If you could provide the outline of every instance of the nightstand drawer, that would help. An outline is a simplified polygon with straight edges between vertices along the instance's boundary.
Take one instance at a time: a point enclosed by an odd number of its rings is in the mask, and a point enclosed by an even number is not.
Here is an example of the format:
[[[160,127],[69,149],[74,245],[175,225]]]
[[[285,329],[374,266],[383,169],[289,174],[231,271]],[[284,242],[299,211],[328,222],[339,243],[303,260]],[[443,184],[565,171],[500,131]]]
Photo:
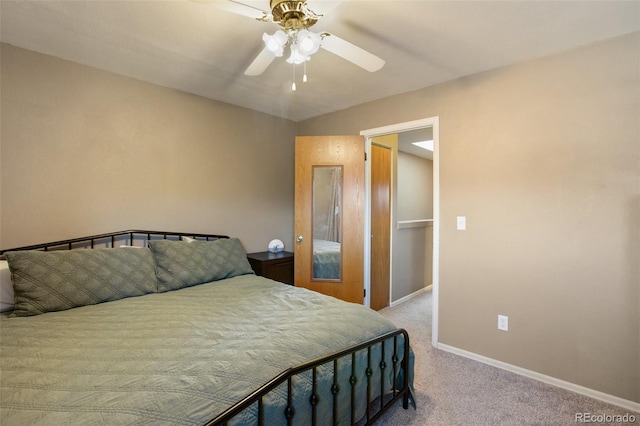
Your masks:
[[[252,268],[257,275],[261,276],[292,285],[294,284],[294,254],[290,252],[273,253],[266,251],[267,252],[250,253],[246,255]]]

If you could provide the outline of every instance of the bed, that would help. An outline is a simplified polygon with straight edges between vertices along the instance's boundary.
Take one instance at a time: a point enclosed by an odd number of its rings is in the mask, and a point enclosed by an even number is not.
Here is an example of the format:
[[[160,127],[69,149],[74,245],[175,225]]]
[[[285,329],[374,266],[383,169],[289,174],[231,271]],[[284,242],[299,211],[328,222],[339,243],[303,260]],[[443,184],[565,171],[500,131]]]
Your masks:
[[[400,399],[405,409],[410,403],[413,362],[407,333],[370,309],[254,275],[239,240],[225,236],[147,231],[124,231],[1,251],[8,261],[15,293],[13,310],[0,315],[0,417],[3,425],[40,424],[265,425],[370,424]]]

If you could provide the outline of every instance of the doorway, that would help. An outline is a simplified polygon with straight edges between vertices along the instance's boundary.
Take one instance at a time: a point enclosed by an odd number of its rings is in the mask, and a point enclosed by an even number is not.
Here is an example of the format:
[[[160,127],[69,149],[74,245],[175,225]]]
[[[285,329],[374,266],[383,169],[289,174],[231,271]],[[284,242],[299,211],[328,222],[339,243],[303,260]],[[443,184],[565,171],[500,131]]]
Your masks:
[[[361,131],[360,134],[365,137],[365,151],[369,157],[371,153],[371,139],[375,137],[405,132],[430,127],[433,132],[433,230],[432,267],[432,296],[433,300],[432,319],[432,343],[433,347],[438,347],[438,323],[439,267],[440,204],[439,185],[439,117],[433,117],[381,127]],[[365,192],[368,198],[365,203],[365,266],[364,270],[365,288],[366,293],[365,302],[367,306],[371,305],[370,295],[371,291],[371,244],[370,237],[372,228],[371,215],[371,175],[372,169],[369,161],[365,166],[366,181],[367,185]]]

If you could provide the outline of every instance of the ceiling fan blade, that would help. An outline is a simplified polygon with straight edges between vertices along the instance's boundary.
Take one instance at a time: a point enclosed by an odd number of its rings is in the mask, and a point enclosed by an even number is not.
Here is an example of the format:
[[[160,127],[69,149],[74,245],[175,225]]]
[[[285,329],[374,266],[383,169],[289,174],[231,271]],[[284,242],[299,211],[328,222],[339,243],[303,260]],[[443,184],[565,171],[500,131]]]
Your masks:
[[[377,56],[343,39],[332,34],[328,34],[323,39],[321,43],[322,48],[353,63],[370,72],[375,72],[384,67],[385,61]]]
[[[320,1],[316,0],[314,1],[310,1],[307,3],[309,8],[314,12],[320,15],[325,16],[329,14],[344,1],[340,0],[335,0],[337,1],[329,0],[325,1],[325,0]]]
[[[254,76],[261,75],[275,59],[275,55],[265,47],[258,55],[245,71],[244,74],[250,76]]]
[[[265,3],[265,1],[256,1],[246,0],[242,2],[231,0],[227,0],[225,1],[214,2],[219,8],[228,12],[258,20],[267,19],[272,15],[258,6]]]

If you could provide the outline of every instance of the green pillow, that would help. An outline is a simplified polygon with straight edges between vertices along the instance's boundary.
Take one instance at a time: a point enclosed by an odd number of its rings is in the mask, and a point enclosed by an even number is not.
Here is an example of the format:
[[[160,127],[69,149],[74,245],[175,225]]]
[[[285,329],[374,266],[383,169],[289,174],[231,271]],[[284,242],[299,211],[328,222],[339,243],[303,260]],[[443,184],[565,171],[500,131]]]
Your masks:
[[[6,253],[13,281],[15,305],[14,316],[30,316],[49,312],[62,310],[156,292],[157,286],[153,257],[149,249],[115,248],[113,249],[81,249],[66,251],[18,251]]]
[[[239,239],[234,238],[211,241],[195,241],[191,242],[163,240],[150,241],[149,245],[155,258],[159,292],[168,291],[241,275],[254,273],[249,263],[244,249]]]

